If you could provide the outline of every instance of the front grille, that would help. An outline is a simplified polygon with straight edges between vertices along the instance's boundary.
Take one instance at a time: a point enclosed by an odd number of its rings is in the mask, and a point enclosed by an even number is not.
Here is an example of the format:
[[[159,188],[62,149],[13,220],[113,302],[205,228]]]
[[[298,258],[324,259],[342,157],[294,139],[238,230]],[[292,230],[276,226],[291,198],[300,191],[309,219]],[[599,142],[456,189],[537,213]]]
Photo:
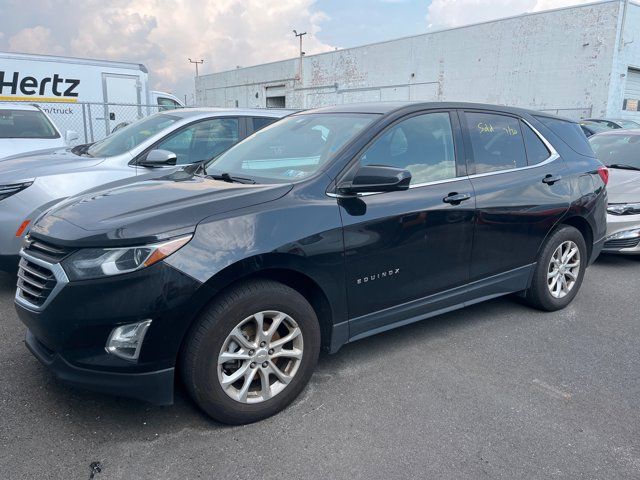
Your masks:
[[[42,266],[30,261],[25,258],[21,258],[19,265],[17,286],[18,288],[18,295],[28,302],[37,306],[41,306],[46,300],[56,285],[57,281],[53,273],[49,268]]]
[[[72,253],[72,250],[67,248],[56,246],[28,236],[26,240],[26,244],[24,250],[26,253],[34,257],[53,264],[58,263]]]
[[[605,242],[604,247],[606,249],[635,248],[640,242],[640,238],[630,238],[628,239],[618,239],[610,240]]]

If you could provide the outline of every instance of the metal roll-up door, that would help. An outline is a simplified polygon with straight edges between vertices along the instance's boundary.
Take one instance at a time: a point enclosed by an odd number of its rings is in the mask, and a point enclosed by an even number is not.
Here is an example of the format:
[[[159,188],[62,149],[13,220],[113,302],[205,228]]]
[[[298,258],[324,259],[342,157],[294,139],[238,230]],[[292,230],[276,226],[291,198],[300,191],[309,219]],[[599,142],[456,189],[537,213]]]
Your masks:
[[[624,103],[623,108],[625,111],[640,112],[640,69],[629,68],[627,74],[624,98]]]

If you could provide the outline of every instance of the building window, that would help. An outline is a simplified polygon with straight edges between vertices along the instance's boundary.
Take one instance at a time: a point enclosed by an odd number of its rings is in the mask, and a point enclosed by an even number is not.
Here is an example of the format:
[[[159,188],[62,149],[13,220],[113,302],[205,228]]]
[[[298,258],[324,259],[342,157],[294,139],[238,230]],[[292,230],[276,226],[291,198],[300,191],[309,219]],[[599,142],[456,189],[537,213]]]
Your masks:
[[[286,101],[285,96],[274,96],[272,97],[267,97],[266,102],[266,107],[269,108],[285,108],[286,104]]]

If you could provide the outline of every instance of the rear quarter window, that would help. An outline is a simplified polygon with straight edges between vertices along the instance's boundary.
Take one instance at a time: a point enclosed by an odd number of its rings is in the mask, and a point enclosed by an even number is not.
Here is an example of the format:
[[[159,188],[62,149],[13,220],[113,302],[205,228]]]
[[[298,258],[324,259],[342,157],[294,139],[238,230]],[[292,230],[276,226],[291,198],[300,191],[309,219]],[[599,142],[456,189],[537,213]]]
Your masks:
[[[548,159],[551,154],[545,145],[535,132],[521,121],[521,129],[523,136],[528,161],[528,165],[534,165],[542,162]]]
[[[579,124],[570,121],[542,116],[535,116],[535,118],[547,127],[554,133],[573,150],[579,154],[591,157],[595,157],[595,154]]]

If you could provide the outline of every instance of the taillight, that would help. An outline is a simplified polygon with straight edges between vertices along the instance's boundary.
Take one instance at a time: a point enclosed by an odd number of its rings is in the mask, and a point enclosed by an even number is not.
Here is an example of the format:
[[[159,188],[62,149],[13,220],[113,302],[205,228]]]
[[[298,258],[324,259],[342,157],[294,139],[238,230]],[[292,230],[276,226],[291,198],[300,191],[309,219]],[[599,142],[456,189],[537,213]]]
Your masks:
[[[597,169],[599,175],[606,186],[608,184],[609,176],[609,171],[607,167],[603,166],[602,166]]]

